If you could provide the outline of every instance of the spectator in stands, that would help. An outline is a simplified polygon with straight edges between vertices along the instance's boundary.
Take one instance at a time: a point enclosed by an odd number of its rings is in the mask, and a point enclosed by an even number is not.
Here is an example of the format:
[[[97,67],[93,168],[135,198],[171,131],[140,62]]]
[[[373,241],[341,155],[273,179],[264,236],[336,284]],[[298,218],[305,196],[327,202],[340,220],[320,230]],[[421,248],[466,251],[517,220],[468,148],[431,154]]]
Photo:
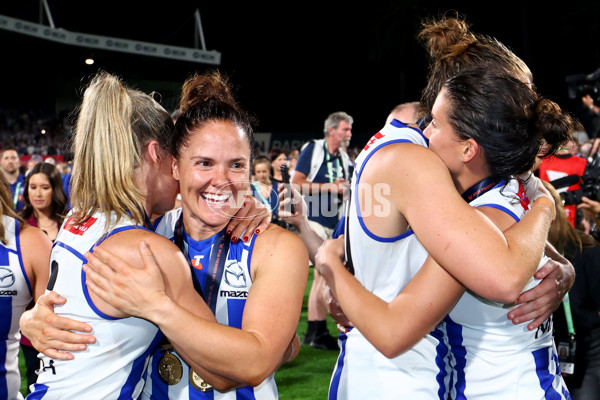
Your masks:
[[[70,167],[68,163],[64,162],[60,162],[56,164],[56,166],[62,177],[70,171]]]
[[[272,222],[279,224],[286,224],[278,218],[278,185],[271,177],[271,162],[267,156],[258,156],[254,161],[252,170],[253,178],[251,184],[252,195],[268,207],[272,213]]]
[[[290,175],[291,176],[295,169],[300,152],[298,149],[294,149],[292,150],[291,150],[288,156],[289,171]]]
[[[20,169],[21,165],[20,156],[16,149],[11,147],[8,147],[2,150],[0,161],[0,168],[9,185],[13,202],[14,209],[19,212],[23,207],[22,198],[25,185],[25,178]]]
[[[25,175],[27,177],[34,167],[36,165],[39,163],[43,163],[44,161],[41,155],[39,154],[35,154],[31,156],[31,157],[27,162],[27,167]]]
[[[280,169],[281,165],[286,165],[288,161],[286,152],[282,149],[278,148],[274,148],[269,151],[268,156],[271,161],[271,179],[277,184],[282,182],[281,170]]]
[[[312,228],[323,240],[330,238],[339,220],[343,196],[349,185],[351,162],[344,148],[348,147],[352,134],[353,118],[344,111],[331,113],[326,119],[324,125],[324,139],[310,141],[302,147],[291,183],[300,187],[308,205],[308,219]],[[314,278],[308,301],[308,328],[303,343],[319,349],[334,350],[338,349],[337,341],[331,336],[326,324],[327,312],[326,302],[322,295],[324,282],[319,272],[314,268]]]
[[[47,234],[53,242],[59,230],[66,212],[67,197],[63,189],[61,176],[56,167],[48,163],[42,162],[35,165],[30,172],[25,181],[25,190],[23,198],[24,207],[19,213],[30,225],[38,227]]]

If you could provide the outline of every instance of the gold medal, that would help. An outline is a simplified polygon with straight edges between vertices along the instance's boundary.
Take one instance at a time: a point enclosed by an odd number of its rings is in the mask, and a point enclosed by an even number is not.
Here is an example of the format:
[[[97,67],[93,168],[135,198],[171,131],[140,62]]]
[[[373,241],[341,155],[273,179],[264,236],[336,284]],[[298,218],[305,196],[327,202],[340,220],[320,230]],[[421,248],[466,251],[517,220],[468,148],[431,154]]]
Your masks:
[[[173,385],[177,384],[181,380],[183,373],[183,368],[181,362],[177,356],[168,352],[159,359],[158,365],[158,372],[160,377],[162,381],[168,385]]]
[[[190,370],[190,381],[193,387],[202,392],[209,392],[213,390],[214,389],[212,385],[211,385],[205,381],[197,374],[191,368]]]

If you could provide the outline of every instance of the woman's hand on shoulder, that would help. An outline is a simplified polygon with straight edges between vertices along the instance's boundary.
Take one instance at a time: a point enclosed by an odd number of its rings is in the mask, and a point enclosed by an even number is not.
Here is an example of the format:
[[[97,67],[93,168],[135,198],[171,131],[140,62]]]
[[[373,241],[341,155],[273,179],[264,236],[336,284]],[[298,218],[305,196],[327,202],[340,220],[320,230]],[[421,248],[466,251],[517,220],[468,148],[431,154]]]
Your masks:
[[[172,242],[155,234],[150,233],[141,237],[137,237],[128,249],[123,249],[123,239],[116,238],[110,243],[96,247],[93,251],[84,254],[88,262],[84,267],[88,288],[103,301],[125,314],[149,319],[149,314],[160,305],[168,301],[167,289],[160,264],[166,269],[168,265],[177,265],[177,260],[187,266],[183,256]],[[180,275],[179,271],[173,275]]]
[[[272,215],[271,210],[260,201],[251,195],[247,195],[245,200],[243,206],[231,220],[227,227],[227,234],[232,238],[241,239],[245,242],[249,241],[253,234],[257,235],[264,231],[269,227]]]

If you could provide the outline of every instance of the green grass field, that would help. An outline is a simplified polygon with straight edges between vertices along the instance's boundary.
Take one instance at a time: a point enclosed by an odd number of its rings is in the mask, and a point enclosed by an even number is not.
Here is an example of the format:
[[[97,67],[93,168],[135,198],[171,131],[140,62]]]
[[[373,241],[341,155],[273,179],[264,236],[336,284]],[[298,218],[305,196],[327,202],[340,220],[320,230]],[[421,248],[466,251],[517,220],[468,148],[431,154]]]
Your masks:
[[[303,345],[297,359],[281,367],[275,375],[279,390],[279,396],[281,400],[323,400],[327,398],[328,388],[331,375],[338,355],[338,351],[316,350],[309,346]],[[313,278],[313,269],[311,268],[305,293],[301,317],[297,331],[302,341],[307,328],[307,301]],[[27,393],[24,359],[20,357],[21,374],[23,378],[21,391],[25,397]],[[337,336],[337,330],[334,321],[328,316],[328,327],[333,336]]]
[[[19,366],[21,374],[21,388],[20,390],[24,397],[26,396],[28,392],[27,389],[26,370],[24,358],[22,356],[22,352],[20,352],[19,355]]]

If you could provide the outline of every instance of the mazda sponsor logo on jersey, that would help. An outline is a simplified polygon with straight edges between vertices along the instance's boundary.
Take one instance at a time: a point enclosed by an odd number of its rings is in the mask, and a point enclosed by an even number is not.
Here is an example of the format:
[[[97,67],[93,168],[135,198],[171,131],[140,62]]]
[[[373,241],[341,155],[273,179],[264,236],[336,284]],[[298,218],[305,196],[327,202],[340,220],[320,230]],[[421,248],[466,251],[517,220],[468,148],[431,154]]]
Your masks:
[[[219,295],[221,296],[219,297],[234,298],[247,298],[248,296],[248,291],[246,290],[235,291],[233,290],[220,290]]]
[[[17,296],[18,292],[17,290],[11,290],[7,289],[15,284],[15,276],[12,270],[5,267],[0,267],[0,296]]]
[[[0,267],[0,288],[8,288],[14,285],[15,281],[15,276],[13,271],[5,267]]]
[[[239,262],[235,260],[229,260],[225,268],[225,274],[224,272],[225,281],[230,287],[235,288],[243,288],[247,287],[246,277],[243,269]]]

